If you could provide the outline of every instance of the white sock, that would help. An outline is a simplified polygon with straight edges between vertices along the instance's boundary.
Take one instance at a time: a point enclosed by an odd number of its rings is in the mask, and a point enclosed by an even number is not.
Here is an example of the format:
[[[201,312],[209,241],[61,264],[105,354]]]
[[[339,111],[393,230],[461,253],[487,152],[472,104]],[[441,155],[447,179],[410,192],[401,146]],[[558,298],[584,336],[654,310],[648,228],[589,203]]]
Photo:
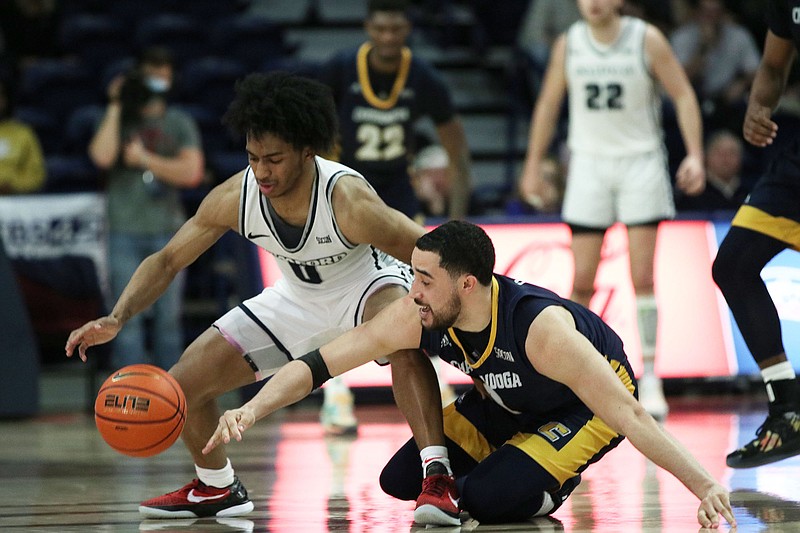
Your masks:
[[[791,363],[788,361],[784,361],[761,370],[761,375],[766,387],[769,402],[775,402],[776,397],[770,382],[785,380],[792,380],[796,379],[796,375]]]
[[[763,369],[760,372],[765,383],[770,381],[787,380],[791,380],[796,379],[796,374],[790,362],[788,360]]]
[[[209,469],[200,467],[195,464],[195,468],[199,479],[207,485],[218,488],[224,488],[230,486],[234,481],[234,470],[229,459],[228,458],[226,466],[221,469]]]
[[[437,461],[443,464],[446,468],[449,475],[452,475],[452,471],[446,446],[427,446],[420,451],[420,455],[422,462],[423,478],[425,475],[427,466],[432,462]]]
[[[648,295],[636,296],[636,307],[637,321],[641,343],[641,348],[644,365],[644,374],[649,375],[655,375],[655,368],[656,339],[658,324],[658,314],[655,295]]]
[[[544,516],[550,513],[555,507],[555,503],[549,493],[545,491],[544,493],[542,506],[540,508],[533,516],[536,517],[540,516]]]

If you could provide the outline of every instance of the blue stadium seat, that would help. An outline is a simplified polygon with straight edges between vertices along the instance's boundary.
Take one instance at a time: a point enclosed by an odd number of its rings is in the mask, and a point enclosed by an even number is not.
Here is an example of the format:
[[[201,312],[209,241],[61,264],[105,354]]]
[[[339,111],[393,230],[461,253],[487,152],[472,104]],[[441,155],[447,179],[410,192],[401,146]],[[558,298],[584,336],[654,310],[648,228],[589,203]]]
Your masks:
[[[101,189],[100,173],[87,156],[71,155],[53,155],[46,157],[47,176],[43,192],[50,193],[63,193],[76,192],[97,191]]]
[[[266,17],[254,15],[244,14],[225,18],[215,24],[211,37],[211,48],[215,54],[233,58],[244,64],[252,70],[256,68],[268,57],[282,57],[291,53],[293,48],[286,43],[284,28],[279,24]]]
[[[34,106],[47,111],[56,119],[63,122],[72,110],[83,105],[99,102],[103,100],[103,89],[96,79],[82,63],[65,60],[46,60],[27,65],[22,72],[22,78],[18,93],[19,103],[26,106]]]
[[[101,69],[110,62],[133,53],[133,48],[129,32],[123,21],[109,15],[89,13],[82,13],[69,16],[64,19],[61,26],[60,43],[65,54],[78,57],[81,61],[95,69]]]
[[[209,167],[215,175],[217,183],[225,180],[244,169],[248,166],[247,156],[244,150],[244,144],[241,149],[236,151],[225,151],[213,152],[207,155],[207,160]]]
[[[61,149],[62,145],[62,137],[61,124],[57,118],[46,109],[41,108],[34,106],[17,106],[14,112],[14,117],[18,120],[33,128],[37,136],[43,151],[45,155],[58,153]]]
[[[180,103],[199,105],[217,114],[221,117],[234,97],[236,81],[244,77],[249,70],[239,61],[229,58],[207,56],[188,61],[180,71],[179,76],[180,85],[177,96]]]
[[[67,155],[86,155],[88,146],[95,132],[97,127],[105,112],[104,108],[98,104],[89,104],[77,108],[69,115],[63,133],[63,138],[62,151]]]
[[[194,58],[206,55],[209,38],[207,24],[202,23],[187,15],[166,13],[141,19],[136,29],[136,43],[140,50],[152,46],[162,46],[168,48],[172,53],[178,65]]]

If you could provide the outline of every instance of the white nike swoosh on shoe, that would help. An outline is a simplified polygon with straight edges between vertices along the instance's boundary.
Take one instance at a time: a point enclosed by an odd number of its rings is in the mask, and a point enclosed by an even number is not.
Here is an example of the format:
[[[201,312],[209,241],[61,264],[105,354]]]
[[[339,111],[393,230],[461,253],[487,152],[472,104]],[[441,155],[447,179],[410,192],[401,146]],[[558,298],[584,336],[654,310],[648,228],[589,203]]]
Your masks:
[[[459,500],[461,499],[454,499],[450,493],[448,491],[448,497],[453,505],[458,509],[459,507]]]
[[[228,491],[219,495],[211,496],[201,496],[195,495],[195,491],[196,490],[192,489],[187,496],[187,501],[194,503],[199,503],[211,500],[223,499],[231,493]]]

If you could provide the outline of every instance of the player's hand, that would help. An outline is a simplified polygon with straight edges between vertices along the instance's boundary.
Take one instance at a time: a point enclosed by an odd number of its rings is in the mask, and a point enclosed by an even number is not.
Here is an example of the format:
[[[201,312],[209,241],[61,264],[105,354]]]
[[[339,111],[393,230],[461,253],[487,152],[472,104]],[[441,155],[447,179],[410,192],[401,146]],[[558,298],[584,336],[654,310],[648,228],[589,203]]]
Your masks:
[[[743,134],[745,139],[750,143],[759,147],[764,147],[771,144],[777,135],[778,127],[776,123],[771,120],[771,112],[769,108],[757,104],[751,103],[748,107],[744,121],[743,128]]]
[[[722,515],[731,527],[735,527],[736,523],[730,503],[730,496],[727,490],[719,484],[715,484],[702,499],[697,514],[697,518],[700,525],[704,528],[710,528],[714,529],[718,528],[720,524],[719,515]]]
[[[254,424],[256,420],[254,415],[251,410],[244,406],[240,408],[225,411],[219,420],[218,426],[202,451],[203,454],[208,454],[219,445],[229,443],[231,438],[241,442],[243,432]]]
[[[679,167],[676,174],[676,186],[687,195],[694,196],[699,195],[705,189],[706,183],[705,171],[701,157],[688,155],[684,158]]]
[[[528,168],[527,164],[520,178],[519,183],[519,193],[520,197],[524,202],[538,210],[543,209],[545,202],[544,198],[546,193],[544,184],[539,172],[538,165]]]
[[[71,332],[66,343],[65,348],[66,356],[71,358],[77,346],[79,358],[86,363],[87,358],[86,351],[89,347],[109,342],[117,335],[122,326],[117,318],[106,316],[92,321]]]

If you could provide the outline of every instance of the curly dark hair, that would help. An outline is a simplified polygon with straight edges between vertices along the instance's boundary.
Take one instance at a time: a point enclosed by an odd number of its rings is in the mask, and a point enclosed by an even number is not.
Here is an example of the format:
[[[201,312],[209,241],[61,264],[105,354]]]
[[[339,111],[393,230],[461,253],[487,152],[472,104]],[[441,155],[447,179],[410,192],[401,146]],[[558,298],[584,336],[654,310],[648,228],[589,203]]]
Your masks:
[[[452,220],[441,225],[419,238],[416,242],[416,248],[423,251],[434,252],[440,256],[440,265],[453,278],[466,274],[474,275],[482,285],[487,286],[491,283],[495,261],[495,250],[491,240],[482,228],[474,224],[462,221]]]
[[[236,95],[222,120],[236,135],[259,137],[268,133],[276,136],[299,150],[308,147],[318,154],[328,152],[332,149],[338,128],[335,105],[330,88],[314,80],[284,72],[252,73],[236,83]]]

